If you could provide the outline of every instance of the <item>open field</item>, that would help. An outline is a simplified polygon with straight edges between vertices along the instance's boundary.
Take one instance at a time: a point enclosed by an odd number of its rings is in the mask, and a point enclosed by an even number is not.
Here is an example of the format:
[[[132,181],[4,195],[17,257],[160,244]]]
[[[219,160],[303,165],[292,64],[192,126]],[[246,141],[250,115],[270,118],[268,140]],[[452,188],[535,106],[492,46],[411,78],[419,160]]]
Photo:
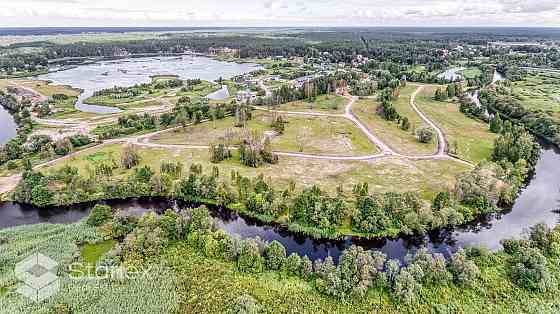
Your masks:
[[[459,111],[458,104],[451,102],[439,102],[432,99],[437,87],[425,87],[421,93],[416,97],[416,102],[420,109],[437,125],[442,129],[446,136],[451,151],[456,147],[456,152],[449,151],[461,158],[476,163],[491,157],[493,149],[494,141],[497,135],[488,131],[488,124],[469,118]]]
[[[523,80],[514,82],[512,83],[513,87],[514,97],[518,99],[523,105],[526,108],[530,110],[543,110],[553,117],[556,121],[560,121],[560,73],[541,72],[527,75]]]
[[[280,105],[276,110],[289,111],[316,112],[343,113],[348,100],[343,97],[339,96],[328,95],[321,95],[313,102],[309,102],[305,100],[292,102]]]
[[[375,99],[361,99],[355,103],[352,109],[354,114],[377,136],[393,149],[399,153],[411,155],[429,155],[434,153],[437,149],[437,144],[435,140],[432,143],[426,144],[418,142],[413,130],[427,126],[415,112],[411,108],[409,102],[410,96],[417,86],[408,86],[402,89],[399,99],[393,103],[395,108],[400,115],[408,118],[412,126],[410,130],[406,131],[399,128],[396,122],[388,121],[384,119],[376,112],[378,103]]]
[[[272,138],[273,149],[277,151],[290,152],[299,152],[311,154],[350,156],[373,154],[377,152],[377,148],[368,139],[352,122],[342,118],[329,117],[285,116],[286,121],[284,134],[276,135]],[[234,118],[229,117],[224,119],[200,124],[157,135],[152,138],[152,142],[162,144],[183,144],[208,145],[224,137],[228,129],[237,134],[244,132],[241,128],[234,128]],[[258,111],[253,111],[254,118],[248,123],[247,130],[262,132],[271,131],[270,122],[270,113]],[[238,136],[232,144],[239,144],[240,140]]]
[[[475,67],[468,67],[468,68],[462,71],[458,72],[460,74],[466,79],[473,79],[482,75],[482,71],[479,68]]]
[[[326,190],[334,192],[338,184],[343,184],[348,193],[353,184],[368,182],[371,191],[385,192],[392,191],[398,192],[411,191],[418,191],[424,199],[431,199],[438,192],[447,187],[451,188],[454,184],[456,175],[468,170],[468,166],[449,160],[412,161],[392,158],[374,162],[314,160],[280,156],[279,164],[272,165],[266,165],[261,168],[251,168],[241,165],[236,151],[232,158],[219,164],[214,164],[209,161],[208,149],[154,148],[139,147],[139,152],[142,158],[139,166],[148,165],[157,173],[162,160],[181,161],[187,169],[193,163],[202,164],[205,171],[210,171],[213,166],[217,166],[222,174],[228,175],[232,170],[238,171],[243,176],[255,177],[261,174],[267,177],[271,177],[279,186],[286,187],[291,180],[296,180],[299,188],[317,185]],[[112,158],[118,161],[124,145],[120,144],[111,144],[57,163],[45,169],[48,173],[66,165],[77,166],[81,175],[87,175],[87,167],[94,161],[108,160]],[[123,177],[133,173],[133,170],[124,170],[120,168],[114,171],[114,176]]]
[[[64,304],[81,313],[138,313],[138,308],[151,313],[226,313],[241,295],[251,295],[267,313],[369,313],[374,309],[374,313],[384,314],[397,313],[554,313],[550,309],[559,307],[555,293],[545,293],[531,292],[517,286],[508,279],[510,256],[502,252],[473,259],[480,268],[481,278],[471,287],[462,287],[454,284],[442,285],[427,285],[418,290],[418,299],[409,304],[397,303],[386,288],[372,287],[363,298],[353,298],[343,299],[324,295],[317,290],[312,280],[307,280],[283,272],[269,271],[253,274],[240,271],[234,262],[205,256],[200,250],[181,241],[173,242],[150,262],[144,262],[139,265],[150,270],[147,276],[141,276],[133,280],[70,280],[68,270],[73,256],[85,257],[76,243],[80,241],[93,242],[100,241],[100,232],[82,223],[67,225],[55,225],[45,224],[12,228],[0,231],[0,237],[10,239],[0,246],[6,254],[7,269],[13,269],[15,262],[22,259],[33,249],[41,248],[44,253],[59,262],[60,276],[63,281],[63,288],[54,296],[39,304],[29,302],[16,293],[16,280],[12,271],[0,270],[0,295],[4,310],[8,313],[43,312],[51,309],[54,314],[57,305]],[[549,258],[549,266],[557,272],[556,259]],[[99,242],[89,246],[97,249],[109,242]]]
[[[481,278],[473,288],[460,287],[456,285],[431,285],[420,289],[418,300],[409,304],[397,303],[389,296],[386,289],[378,288],[370,289],[364,298],[349,298],[343,300],[318,293],[313,284],[296,277],[270,272],[252,275],[240,272],[233,263],[207,258],[186,245],[168,249],[164,257],[178,274],[178,288],[189,302],[182,303],[181,310],[186,313],[223,313],[239,295],[248,294],[252,296],[270,313],[377,313],[381,314],[400,313],[553,313],[546,310],[559,305],[553,293],[540,294],[522,289],[507,279],[508,267],[505,265],[509,257],[504,253],[476,259],[481,269]],[[200,295],[212,295],[212,298],[201,298]]]

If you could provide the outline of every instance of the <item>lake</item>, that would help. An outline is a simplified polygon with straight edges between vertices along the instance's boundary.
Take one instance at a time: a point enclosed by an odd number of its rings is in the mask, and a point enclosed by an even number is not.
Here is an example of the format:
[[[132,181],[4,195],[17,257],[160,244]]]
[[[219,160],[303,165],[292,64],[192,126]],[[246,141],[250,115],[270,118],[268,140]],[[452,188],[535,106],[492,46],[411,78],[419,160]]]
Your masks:
[[[85,104],[84,100],[92,96],[95,91],[116,86],[131,86],[137,84],[151,82],[151,77],[155,75],[164,75],[169,74],[178,75],[180,79],[200,79],[208,81],[214,81],[220,78],[229,78],[262,68],[257,64],[226,62],[200,56],[184,55],[185,56],[132,58],[98,62],[66,70],[38,76],[37,79],[51,81],[56,84],[67,85],[84,90],[76,103],[76,108],[82,111],[103,114],[116,113],[120,111],[118,108]]]

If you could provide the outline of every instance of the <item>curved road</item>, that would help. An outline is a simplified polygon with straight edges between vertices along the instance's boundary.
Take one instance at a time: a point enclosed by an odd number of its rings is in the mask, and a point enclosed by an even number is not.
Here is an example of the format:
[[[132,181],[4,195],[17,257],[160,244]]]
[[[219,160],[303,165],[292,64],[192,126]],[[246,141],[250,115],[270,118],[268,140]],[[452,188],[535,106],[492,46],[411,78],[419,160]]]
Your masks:
[[[436,131],[438,138],[438,150],[436,154],[427,156],[410,156],[397,153],[371,132],[352,112],[352,106],[359,97],[353,96],[348,96],[349,101],[345,108],[345,114],[334,114],[314,112],[278,111],[265,109],[261,107],[256,107],[257,110],[273,111],[284,114],[295,115],[320,116],[345,118],[353,122],[368,138],[372,143],[378,147],[382,153],[363,156],[336,156],[320,155],[286,152],[274,152],[280,156],[310,159],[325,160],[354,161],[377,161],[392,158],[400,158],[410,160],[451,160],[473,167],[472,163],[451,156],[446,153],[446,140],[443,131],[422,112],[417,106],[415,100],[417,96],[425,86],[420,85],[410,98],[410,106],[421,118],[425,122]],[[164,148],[193,149],[206,149],[210,146],[200,145],[191,145],[163,144],[151,143],[150,140],[153,136],[163,133],[171,131],[182,127],[176,127],[168,129],[162,130],[151,133],[128,138],[113,139],[104,141],[100,144],[36,166],[33,169],[39,169],[44,167],[75,156],[84,152],[110,144],[121,143],[129,143],[145,147]],[[20,174],[8,177],[0,177],[0,194],[8,192],[14,189],[21,177]]]

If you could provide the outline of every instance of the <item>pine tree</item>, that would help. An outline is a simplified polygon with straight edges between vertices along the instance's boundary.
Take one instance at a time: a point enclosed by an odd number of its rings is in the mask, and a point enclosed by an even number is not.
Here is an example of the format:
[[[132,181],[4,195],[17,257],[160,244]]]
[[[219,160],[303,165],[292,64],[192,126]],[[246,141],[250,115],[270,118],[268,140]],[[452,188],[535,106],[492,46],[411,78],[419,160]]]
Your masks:
[[[490,131],[494,133],[501,133],[503,128],[503,123],[499,114],[498,112],[495,117],[490,121]]]

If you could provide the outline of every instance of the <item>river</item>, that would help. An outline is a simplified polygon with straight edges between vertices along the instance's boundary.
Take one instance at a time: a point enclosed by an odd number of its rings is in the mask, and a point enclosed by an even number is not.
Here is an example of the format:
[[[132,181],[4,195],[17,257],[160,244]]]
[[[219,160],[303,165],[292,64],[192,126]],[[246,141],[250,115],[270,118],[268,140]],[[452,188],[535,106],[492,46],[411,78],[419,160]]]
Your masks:
[[[233,235],[238,235],[242,238],[250,238],[259,237],[267,241],[277,240],[286,247],[288,253],[294,252],[314,259],[332,256],[336,259],[345,249],[354,244],[384,252],[391,258],[403,259],[405,255],[423,247],[433,252],[438,252],[448,256],[459,248],[471,245],[482,245],[494,250],[501,248],[500,241],[503,239],[522,236],[528,228],[538,223],[546,223],[551,226],[555,225],[559,217],[556,210],[560,199],[560,159],[560,151],[553,147],[543,144],[540,158],[536,166],[535,172],[527,185],[521,192],[513,207],[503,213],[485,216],[472,223],[457,228],[432,231],[426,235],[406,236],[395,239],[365,239],[349,238],[342,240],[316,240],[287,231],[284,227],[276,225],[267,225],[218,207],[211,207],[211,211],[215,219],[217,227]],[[42,223],[74,223],[87,216],[92,204],[85,204],[76,206],[41,209],[13,203],[0,204],[0,229],[20,225]],[[140,213],[152,210],[160,213],[169,208],[183,207],[172,201],[157,199],[133,199],[121,201],[110,201],[104,202],[115,208]]]
[[[180,79],[200,79],[208,81],[214,81],[220,78],[229,78],[256,70],[261,67],[255,64],[226,62],[200,56],[185,55],[177,57],[156,57],[132,58],[98,62],[62,71],[41,75],[37,79],[51,81],[56,84],[67,85],[84,90],[76,103],[76,108],[85,112],[91,112],[101,114],[116,113],[121,110],[114,107],[90,105],[83,102],[92,95],[96,91],[117,86],[130,86],[141,83],[150,83],[152,76],[169,74],[178,75]]]
[[[10,114],[5,108],[0,105],[0,146],[3,145],[16,136],[17,132],[17,126],[13,118]]]
[[[346,248],[354,244],[384,252],[391,258],[402,259],[405,255],[423,247],[427,248],[431,251],[442,253],[447,256],[461,247],[472,245],[482,245],[494,250],[500,248],[500,240],[508,238],[522,236],[525,230],[538,223],[546,223],[553,227],[558,221],[557,207],[560,194],[560,151],[553,147],[543,143],[540,157],[533,175],[511,209],[503,213],[481,217],[477,221],[457,228],[432,231],[426,235],[406,236],[395,239],[373,239],[373,240],[350,238],[342,240],[317,240],[289,232],[282,226],[264,224],[252,219],[238,215],[222,208],[212,207],[211,211],[215,218],[217,227],[233,235],[238,235],[242,238],[250,238],[259,237],[267,241],[277,240],[286,247],[289,254],[293,252],[315,259],[331,256],[336,259]],[[21,225],[41,223],[74,223],[87,216],[93,204],[85,204],[67,207],[56,207],[41,209],[30,206],[12,203],[2,203],[0,207],[0,229]],[[182,206],[170,200],[134,199],[122,201],[108,201],[107,204],[123,210],[140,213],[150,210],[161,212],[168,208],[178,208]],[[9,114],[4,119],[0,108],[0,118],[9,122]],[[217,78],[215,73],[212,77],[200,77],[206,79]]]

